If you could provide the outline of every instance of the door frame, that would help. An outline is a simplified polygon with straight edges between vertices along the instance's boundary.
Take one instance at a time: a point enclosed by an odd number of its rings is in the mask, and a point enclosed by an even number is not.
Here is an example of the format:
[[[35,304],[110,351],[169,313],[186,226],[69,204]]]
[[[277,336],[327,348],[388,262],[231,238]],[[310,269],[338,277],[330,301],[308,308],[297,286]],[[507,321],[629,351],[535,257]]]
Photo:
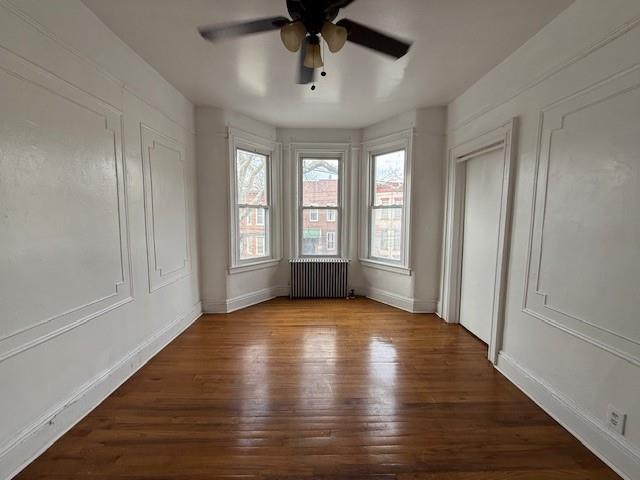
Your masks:
[[[481,155],[495,151],[503,150],[503,171],[496,267],[491,323],[491,331],[488,352],[488,359],[495,364],[502,345],[507,271],[508,266],[513,188],[513,173],[516,154],[517,117],[492,130],[449,148],[447,160],[447,190],[445,214],[445,230],[441,314],[442,318],[449,323],[460,323],[461,284],[462,272],[462,252],[464,233],[464,210],[466,190],[466,162]]]

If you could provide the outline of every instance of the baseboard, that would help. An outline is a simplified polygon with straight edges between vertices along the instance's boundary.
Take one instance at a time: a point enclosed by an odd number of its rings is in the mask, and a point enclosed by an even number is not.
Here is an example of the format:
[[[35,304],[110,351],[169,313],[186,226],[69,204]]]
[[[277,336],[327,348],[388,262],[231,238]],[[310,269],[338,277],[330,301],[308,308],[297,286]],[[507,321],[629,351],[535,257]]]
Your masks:
[[[202,315],[202,305],[198,302],[190,312],[167,325],[137,347],[115,364],[84,384],[65,400],[56,405],[0,450],[0,478],[9,479],[16,475],[91,411],[161,350]]]
[[[219,301],[203,299],[202,304],[203,314],[222,314],[227,313],[227,301]]]
[[[277,286],[275,287],[270,287],[238,296],[224,301],[215,301],[203,300],[203,309],[204,313],[212,314],[229,313],[270,300],[276,297],[289,295],[289,286]]]
[[[372,287],[365,287],[359,289],[366,297],[371,299],[411,313],[434,313],[436,309],[436,300],[420,300],[403,296],[383,290]]]
[[[621,476],[628,480],[640,478],[640,452],[624,438],[609,430],[594,417],[580,409],[578,405],[566,398],[545,382],[526,369],[506,353],[501,352],[498,358],[497,369],[514,384],[596,455]]]

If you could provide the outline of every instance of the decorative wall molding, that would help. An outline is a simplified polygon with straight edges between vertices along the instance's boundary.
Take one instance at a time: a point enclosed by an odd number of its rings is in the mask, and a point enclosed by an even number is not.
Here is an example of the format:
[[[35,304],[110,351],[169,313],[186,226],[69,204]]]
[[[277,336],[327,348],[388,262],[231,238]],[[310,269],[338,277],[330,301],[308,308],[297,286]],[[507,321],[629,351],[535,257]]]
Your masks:
[[[193,127],[185,125],[172,116],[166,109],[157,106],[138,89],[128,84],[111,73],[91,58],[86,56],[82,53],[65,42],[47,29],[41,24],[18,7],[13,0],[0,0],[0,7],[4,8],[13,15],[17,17],[32,29],[56,44],[68,53],[72,55],[104,78],[116,84],[119,88],[128,92],[153,110],[172,123],[178,126],[193,135],[195,131]],[[167,81],[150,66],[149,67],[164,82]],[[146,65],[148,64],[133,52],[133,53],[140,61]]]
[[[189,312],[173,321],[151,336],[110,367],[81,386],[67,398],[55,405],[8,443],[0,447],[0,478],[11,478],[23,469],[97,406],[130,377],[202,315],[201,303],[196,303]]]
[[[554,292],[542,292],[540,275],[544,257],[543,236],[548,201],[549,169],[554,134],[564,130],[567,120],[574,114],[587,112],[591,108],[616,99],[620,96],[631,94],[638,95],[640,91],[640,64],[615,74],[583,90],[556,101],[542,110],[540,115],[538,144],[535,171],[535,188],[532,206],[529,247],[526,268],[522,311],[528,314],[636,365],[640,365],[640,339],[609,329],[577,314],[553,306],[550,299]]]
[[[68,106],[70,111],[75,110],[95,116],[104,129],[99,135],[107,134],[109,149],[112,149],[115,179],[114,189],[117,193],[114,207],[117,217],[117,230],[113,235],[118,238],[119,257],[117,262],[119,273],[117,278],[113,279],[113,289],[103,292],[98,297],[89,299],[84,303],[53,314],[34,323],[6,333],[0,337],[0,362],[53,338],[133,300],[133,292],[131,278],[127,200],[125,185],[126,165],[123,157],[122,112],[105,103],[100,99],[52,75],[38,66],[6,50],[0,49],[0,74],[6,74],[8,79],[17,80],[24,84],[24,88],[34,87],[34,94],[52,95],[57,99],[62,99]]]
[[[149,289],[150,293],[183,278],[191,273],[191,255],[190,240],[191,210],[188,195],[189,187],[184,164],[186,156],[185,147],[176,140],[153,129],[141,122],[140,129],[142,152],[144,202]],[[168,234],[159,228],[164,213],[156,203],[163,199],[158,195],[167,195],[167,190],[158,190],[158,184],[163,180],[161,166],[154,160],[154,156],[159,154],[160,148],[173,155],[174,169],[163,174],[171,176],[166,183],[173,183],[178,189],[179,199],[166,199],[173,203],[178,203],[184,206],[178,210],[182,213],[183,231],[184,238],[180,241],[184,248],[180,262],[173,264],[167,264],[168,259],[162,257],[162,253],[159,248],[159,244],[164,240],[161,236]],[[171,235],[180,233],[171,230]]]
[[[626,480],[640,478],[640,451],[623,437],[611,431],[589,413],[585,411],[550,385],[520,364],[504,352],[500,352],[498,357],[497,368],[501,373],[602,460]]]
[[[630,21],[624,23],[613,30],[603,38],[582,50],[577,54],[568,58],[543,72],[537,77],[512,93],[503,95],[503,97],[471,114],[461,120],[455,125],[447,130],[448,135],[468,125],[479,118],[496,109],[542,83],[546,80],[573,65],[616,40],[640,25],[640,17],[636,17]]]

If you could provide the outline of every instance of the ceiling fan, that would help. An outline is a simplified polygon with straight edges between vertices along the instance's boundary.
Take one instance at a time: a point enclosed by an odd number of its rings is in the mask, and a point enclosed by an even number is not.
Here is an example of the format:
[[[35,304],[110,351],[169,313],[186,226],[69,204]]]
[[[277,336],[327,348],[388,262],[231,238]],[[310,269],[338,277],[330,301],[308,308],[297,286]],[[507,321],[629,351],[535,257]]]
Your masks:
[[[286,48],[293,52],[300,51],[299,70],[297,83],[302,84],[314,83],[315,69],[324,66],[321,51],[321,36],[332,53],[338,52],[347,41],[351,42],[398,59],[407,53],[411,44],[388,35],[356,22],[345,18],[333,23],[340,10],[350,4],[355,0],[285,0],[290,18],[279,16],[258,19],[251,21],[199,28],[199,33],[204,39],[213,42],[226,38],[230,38],[279,29],[282,41]],[[315,84],[310,89],[315,90]],[[322,75],[326,74],[323,70]]]

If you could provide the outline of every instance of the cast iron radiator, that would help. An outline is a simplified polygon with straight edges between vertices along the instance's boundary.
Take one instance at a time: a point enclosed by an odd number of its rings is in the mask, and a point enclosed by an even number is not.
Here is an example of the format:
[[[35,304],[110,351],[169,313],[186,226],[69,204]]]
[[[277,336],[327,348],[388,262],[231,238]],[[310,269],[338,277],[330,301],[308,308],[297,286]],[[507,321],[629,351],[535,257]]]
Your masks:
[[[348,294],[347,278],[348,272],[348,259],[336,258],[290,258],[291,279],[290,298],[346,298]]]

